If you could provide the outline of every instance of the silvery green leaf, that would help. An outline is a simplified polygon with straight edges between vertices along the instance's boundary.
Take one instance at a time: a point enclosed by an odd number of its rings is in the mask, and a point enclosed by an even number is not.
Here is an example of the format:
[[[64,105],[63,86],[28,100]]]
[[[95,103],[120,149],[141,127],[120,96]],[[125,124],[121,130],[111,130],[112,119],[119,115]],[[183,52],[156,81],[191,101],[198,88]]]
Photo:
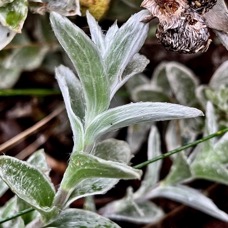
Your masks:
[[[114,139],[107,139],[102,142],[97,144],[93,152],[94,155],[107,161],[111,161],[128,164],[131,158],[131,152],[129,147],[127,143],[126,142]],[[114,186],[120,180],[116,178],[109,179],[111,178],[89,178],[84,180],[77,185],[76,186],[74,190],[70,196],[69,200],[67,201],[67,205],[69,205],[74,201],[80,198],[91,195],[100,194],[104,194]]]
[[[194,141],[201,132],[202,134],[202,132],[204,125],[204,118],[200,117],[201,118],[190,119],[186,119],[180,120],[180,124],[182,140],[182,145],[185,144],[189,143]]]
[[[213,201],[198,191],[192,188],[182,185],[178,185],[174,186],[160,186],[155,189],[152,190],[147,196],[147,198],[163,197],[174,200],[175,201],[180,202],[186,205],[194,208],[212,216],[226,222],[228,222],[228,215],[217,207],[213,202]]]
[[[43,149],[41,149],[35,152],[28,158],[27,162],[29,163],[38,169],[48,177],[51,170],[47,163],[45,153]]]
[[[0,208],[0,218],[3,219],[13,216],[17,213],[18,213],[17,200],[17,198],[15,197],[13,197],[9,200],[8,200],[4,206]],[[24,222],[21,217],[18,217],[6,222],[5,222],[1,224],[1,228],[17,227],[18,228],[25,228],[25,226]]]
[[[209,86],[214,89],[219,89],[223,84],[223,86],[226,85],[228,86],[228,61],[223,62],[220,66],[215,72],[212,77],[210,81]]]
[[[135,169],[123,163],[111,161],[107,161],[98,157],[89,154],[81,153],[76,153],[71,156],[71,160],[65,173],[58,193],[56,197],[56,203],[58,204],[60,199],[61,204],[65,204],[73,191],[80,185],[83,187],[86,185],[81,185],[82,181],[94,178],[96,184],[96,179],[103,178],[126,179],[139,179],[142,173],[141,170]],[[91,189],[91,185],[89,182],[89,186],[88,190],[97,191],[101,191],[102,183],[105,187],[106,185],[102,180],[97,182],[98,184],[98,188],[95,187]],[[80,194],[80,188],[77,192]],[[82,194],[86,194],[83,191]]]
[[[197,109],[183,106],[175,104],[154,102],[141,102],[137,103],[133,103],[114,108],[108,110],[98,115],[92,122],[90,126],[86,130],[85,140],[88,145],[93,142],[95,138],[107,132],[131,125],[139,123],[166,120],[184,118],[191,118],[203,115],[201,111]]]
[[[180,183],[185,180],[191,178],[191,172],[190,167],[187,161],[187,159],[184,153],[178,153],[174,160],[168,175],[167,176],[162,182],[162,184],[167,185],[172,185]]]
[[[212,9],[207,12],[204,16],[207,26],[215,30],[216,31],[221,31],[225,33],[228,33],[228,12],[227,5],[224,0],[219,0],[213,7]]]
[[[214,148],[217,153],[215,154],[216,158],[216,160],[226,165],[227,167],[228,161],[228,133],[227,133],[223,135],[215,145],[215,147]]]
[[[207,180],[213,181],[227,185],[228,185],[228,177],[227,162],[226,165],[224,165],[219,161],[214,161],[215,155],[214,156],[209,154],[208,157],[210,157],[204,160],[206,161],[201,160],[197,160],[199,156],[196,157],[195,162],[192,163],[191,167],[191,171],[194,178],[206,179]],[[212,150],[210,153],[216,153],[217,151]],[[221,154],[222,154],[222,152],[218,152]]]
[[[80,153],[78,154],[74,154],[66,171],[64,175],[64,180],[61,184],[62,189],[69,190],[73,188],[83,180],[90,178],[107,178],[128,179],[139,179],[141,175],[141,170],[131,168],[131,167],[123,163],[111,161],[107,161],[98,157],[88,154],[84,154]]]
[[[54,11],[64,16],[68,16],[81,15],[80,8],[79,0],[63,0],[59,1],[53,0],[42,0],[42,2],[47,3],[45,7],[50,11]]]
[[[23,26],[25,20],[27,16],[28,11],[27,0],[14,0],[13,2],[8,4],[4,7],[1,7],[0,10],[0,24],[3,26],[7,27],[13,31],[17,33],[20,33]]]
[[[129,146],[125,141],[113,139],[107,139],[97,144],[94,151],[93,152],[94,155],[105,160],[110,161],[108,160],[113,161],[128,164],[131,158],[131,151]]]
[[[203,126],[203,120],[200,118],[197,118],[193,119],[186,119],[174,121],[170,121],[168,124],[165,136],[167,149],[169,151],[176,149],[181,146],[194,141],[196,138],[199,132],[201,133],[202,132],[197,129],[200,129],[201,123]],[[174,155],[171,156],[171,159],[176,157],[175,153]],[[188,155],[188,150],[186,150],[186,151]]]
[[[72,109],[76,116],[80,118],[81,122],[85,121],[84,120],[85,113],[85,109],[84,98],[81,84],[80,82],[74,73],[68,68],[64,66],[60,66],[56,69],[57,79],[60,80],[57,78],[61,77],[61,79],[65,81],[67,87],[69,92],[69,96]],[[61,88],[62,84],[60,87]]]
[[[74,147],[73,151],[80,151],[83,147],[83,136],[84,132],[82,123],[79,117],[83,118],[84,109],[82,93],[80,83],[72,71],[69,70],[69,68],[63,66],[59,66],[61,67],[56,68],[56,77],[64,99],[67,112],[70,121],[72,132],[73,130]]]
[[[170,100],[168,96],[162,91],[158,88],[156,88],[152,85],[145,84],[147,85],[143,85],[139,86],[132,91],[131,95],[133,100],[136,101],[142,101],[147,102],[145,101],[156,102],[170,102]]]
[[[171,62],[166,64],[166,71],[167,77],[169,81],[170,86],[178,102],[179,103],[183,105],[195,106],[197,104],[197,100],[195,94],[195,90],[198,85],[198,83],[197,79],[191,71],[183,65],[180,64],[175,62]]]
[[[227,158],[228,150],[228,146],[226,141],[227,139],[227,135],[224,135],[222,139],[218,142],[213,144],[209,143],[205,143],[200,147],[200,151],[199,148],[196,154],[195,152],[195,157],[191,165],[191,170],[193,177],[198,178],[200,178],[217,182],[222,183],[228,185],[228,175],[227,164],[228,156]],[[225,142],[223,141],[225,138]]]
[[[153,78],[152,83],[154,86],[155,84],[155,88],[158,87],[169,97],[172,95],[171,89],[169,81],[167,77],[167,74],[166,67],[168,63],[167,62],[163,62],[157,66],[154,71],[152,78]]]
[[[180,129],[180,124],[179,120],[172,120],[174,121],[170,121],[168,124],[165,136],[165,140],[168,152],[169,151],[173,150],[181,146],[182,144],[181,134]],[[171,157],[173,157],[172,155]],[[174,156],[175,158],[175,155]]]
[[[100,56],[99,51],[95,45],[83,31],[68,20],[68,19],[61,16],[56,13],[52,13],[50,18],[52,26],[56,36],[60,43],[63,47],[74,65],[81,82],[85,98],[86,104],[86,115],[85,120],[87,124],[98,114],[108,108],[110,102],[108,81],[103,65],[103,61]]]
[[[95,177],[97,178],[89,178],[80,182],[75,188],[67,200],[65,207],[69,207],[71,203],[72,203],[78,199],[89,196],[96,195],[104,194],[107,192],[116,185],[119,181],[119,179],[115,178],[116,179],[106,178],[101,178]]]
[[[220,41],[227,50],[228,50],[228,33],[223,32],[219,31],[215,31],[217,30],[214,31],[217,36],[218,37]]]
[[[147,36],[148,31],[149,27],[148,23],[144,23],[140,21],[149,13],[145,10],[133,15],[113,36],[112,40],[109,40],[110,43],[106,43],[106,50],[103,56],[104,62],[104,66],[106,67],[109,80],[110,88],[111,86],[111,91],[114,91],[118,83],[122,80],[122,76],[125,69],[135,54],[139,51],[143,44]]]
[[[125,198],[123,198],[123,199],[115,201],[111,203],[100,209],[100,213],[104,216],[114,220],[131,222],[137,224],[154,224],[158,222],[164,215],[164,212],[158,206],[153,203],[149,201],[141,202],[136,202],[131,199]]]
[[[49,212],[52,205],[53,199],[54,199],[55,191],[47,178],[40,171],[29,164],[9,156],[0,156],[0,176],[7,184],[14,193],[33,207],[40,211],[40,213],[45,213]]]
[[[48,47],[35,47],[30,46],[26,47],[18,48],[11,53],[6,59],[4,62],[5,67],[8,69],[18,69],[30,71],[35,69],[39,67],[41,64],[45,56],[48,51]]]
[[[35,69],[39,67],[49,49],[50,48],[44,45],[40,47],[34,46],[30,46],[31,42],[28,37],[24,34],[18,34],[15,38],[12,43],[13,45],[17,46],[17,48],[12,50],[12,52],[8,55],[5,58],[2,62],[2,64],[6,69],[11,70],[11,71],[15,69],[20,70],[26,70],[30,71]]]
[[[149,61],[145,56],[139,54],[135,54],[132,59],[126,67],[124,71],[122,76],[122,80],[119,81],[113,89],[110,97],[112,98],[119,89],[121,87],[132,77],[144,71],[145,67],[148,65]]]
[[[127,141],[131,149],[131,153],[134,154],[139,150],[143,143],[146,139],[148,134],[148,132],[150,128],[150,124],[146,123],[141,123],[143,124],[132,125],[128,127],[127,137]]]
[[[212,102],[217,109],[218,110],[221,112],[227,113],[228,111],[228,86],[221,86],[220,88],[214,91],[211,89],[209,89],[205,90],[205,94],[209,101],[210,100]],[[226,119],[226,113],[225,115],[224,120]],[[226,126],[226,123],[225,124]]]
[[[16,34],[17,33],[13,31],[7,27],[3,26],[0,23],[0,50],[1,50],[8,44],[9,44]]]
[[[134,194],[134,199],[138,199],[142,198],[143,199],[145,194],[149,192],[156,184],[158,182],[159,178],[160,169],[162,164],[161,160],[160,160],[156,162],[148,165],[142,182],[140,187]],[[148,153],[147,151],[148,156],[147,160],[149,160],[160,155],[161,155],[161,145],[160,136],[156,127],[154,126],[152,126],[150,132],[148,140]]]
[[[205,142],[200,147],[201,148],[197,150],[198,152],[194,152],[195,156],[195,157],[191,165],[191,167],[192,175],[196,178],[201,178],[214,181],[221,183],[228,184],[228,171],[226,167],[227,165],[227,156],[228,150],[226,144],[220,143],[221,147],[220,148],[218,143],[217,145],[215,138],[213,141],[209,141]],[[206,125],[206,135],[214,133],[217,129],[216,117],[214,111],[213,105],[209,102],[207,104],[206,116],[207,114]],[[199,147],[198,145],[196,149]]]
[[[217,122],[217,118],[215,112],[214,107],[212,103],[208,101],[207,103],[206,110],[206,135],[209,135],[215,133],[218,129]],[[215,138],[214,138],[210,140],[210,143],[213,145],[215,142]]]
[[[38,18],[37,17],[35,32],[35,36],[39,41],[40,42],[50,44],[54,44],[50,46],[49,46],[51,50],[52,51],[59,47],[58,43],[57,45],[56,43],[56,39],[53,31],[50,24],[49,17],[47,16],[42,16]],[[55,52],[55,58],[59,58],[58,55],[57,57]],[[53,54],[53,52],[48,53],[51,54]],[[52,59],[52,61],[57,61],[53,59]]]
[[[205,92],[205,90],[209,88],[208,86],[204,85],[199,85],[196,89],[196,96],[201,106],[205,108],[208,100],[206,97]]]
[[[43,227],[70,228],[78,228],[83,227],[90,228],[99,227],[116,228],[120,228],[118,225],[108,219],[97,214],[93,212],[88,211],[79,209],[65,209],[55,220]]]
[[[56,52],[51,52],[47,53],[42,64],[42,69],[48,73],[49,73],[53,75],[55,74],[55,70],[56,66],[57,66],[61,65],[63,61],[62,60],[62,56],[60,56],[56,55]]]
[[[105,46],[105,37],[102,31],[100,25],[99,27],[98,23],[92,15],[91,15],[88,10],[86,13],[88,25],[89,25],[90,32],[92,41],[94,42],[102,54],[103,50],[104,52]],[[107,34],[106,35],[107,37]]]
[[[15,84],[19,78],[21,73],[21,69],[16,68],[12,69],[8,69],[3,66],[0,65],[0,89],[7,89],[13,87],[14,83]]]
[[[141,85],[148,84],[150,83],[149,79],[143,74],[141,74],[143,73],[139,74],[136,76],[131,78],[127,81],[126,86],[127,89],[130,94],[139,86]]]
[[[102,53],[102,57],[105,53],[105,50],[111,45],[117,32],[118,32],[119,28],[117,24],[117,21],[116,21],[111,25],[113,26],[110,26],[106,33],[104,38],[105,42],[104,41],[105,47],[105,48]]]
[[[64,16],[70,16],[81,15],[80,8],[79,0],[64,0],[60,1],[52,0],[29,0],[30,2],[35,3],[30,5],[30,9],[33,13],[44,14],[47,12],[51,12],[53,11],[58,13]],[[35,4],[37,3],[39,3],[39,4]]]

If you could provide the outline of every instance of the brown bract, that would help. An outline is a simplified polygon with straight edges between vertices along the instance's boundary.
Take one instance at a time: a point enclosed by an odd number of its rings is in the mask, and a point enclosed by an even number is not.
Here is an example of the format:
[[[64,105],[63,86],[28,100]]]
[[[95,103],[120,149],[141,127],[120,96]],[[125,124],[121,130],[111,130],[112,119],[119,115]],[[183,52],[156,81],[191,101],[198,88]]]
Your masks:
[[[141,7],[143,7],[149,10],[151,14],[151,17],[146,18],[146,21],[148,21],[154,17],[158,17],[159,21],[164,27],[166,29],[177,27],[179,23],[179,19],[185,10],[188,6],[187,1],[185,0],[178,0],[180,1],[172,0],[144,0],[141,5]]]
[[[202,4],[206,4],[205,0],[199,1],[190,1],[195,3],[192,5],[189,0],[144,0],[141,5],[143,7],[149,10],[151,14],[151,17],[147,17],[144,21],[147,22],[156,16],[159,20],[159,22],[156,33],[156,36],[159,40],[168,50],[175,51],[182,53],[190,53],[205,52],[208,48],[211,42],[209,30],[206,24],[203,16],[201,11],[199,12],[192,7],[206,6]],[[208,8],[212,7],[212,4],[208,5]]]

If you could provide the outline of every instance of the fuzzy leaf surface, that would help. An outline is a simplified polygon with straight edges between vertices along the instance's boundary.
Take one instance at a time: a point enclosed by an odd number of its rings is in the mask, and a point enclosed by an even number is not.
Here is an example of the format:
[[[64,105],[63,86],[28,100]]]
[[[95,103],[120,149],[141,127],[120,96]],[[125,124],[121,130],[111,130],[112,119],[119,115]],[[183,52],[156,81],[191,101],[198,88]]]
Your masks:
[[[187,179],[191,177],[191,171],[188,163],[185,154],[181,153],[179,153],[175,158],[172,165],[171,169],[168,175],[162,183],[165,185],[171,185],[180,183],[182,181]]]
[[[175,104],[154,102],[141,102],[137,103],[133,103],[125,105],[110,109],[98,115],[93,121],[90,126],[86,129],[86,133],[85,140],[88,144],[92,143],[94,139],[103,134],[107,132],[115,130],[134,124],[146,122],[160,121],[165,120],[185,118],[191,118],[203,115],[201,111],[197,109],[183,106]]]
[[[55,192],[52,186],[49,181],[39,170],[25,162],[19,160],[8,156],[0,156],[0,174],[1,178],[5,181],[12,191],[19,197],[41,212],[46,212],[51,206],[54,198]]]
[[[84,180],[94,178],[103,178],[126,179],[139,179],[141,176],[141,170],[134,169],[127,165],[123,163],[111,161],[107,161],[98,157],[89,154],[81,153],[77,153],[72,156],[68,167],[64,175],[64,177],[60,187],[61,191],[66,191],[64,192],[71,193],[76,188],[78,184]]]
[[[48,177],[51,170],[47,163],[47,162],[44,150],[42,149],[39,150],[35,152],[28,158],[27,162],[34,166],[35,167],[43,173]]]
[[[155,185],[158,182],[159,178],[160,169],[162,164],[161,160],[160,160],[156,162],[148,165],[142,182],[140,188],[133,194],[134,199],[138,199],[143,198],[145,194],[151,190]],[[160,136],[156,127],[154,126],[152,126],[150,132],[148,140],[148,149],[147,156],[148,156],[147,160],[149,160],[160,155],[161,155],[161,141]]]
[[[211,160],[203,162],[204,161],[200,161],[196,163],[194,163],[191,167],[193,177],[203,179],[209,180],[224,184],[228,185],[228,171],[226,167],[222,165],[217,162],[214,162],[211,158]]]
[[[126,142],[114,139],[107,139],[97,145],[94,152],[93,153],[100,158],[101,158],[108,161],[113,161],[127,164],[130,160],[131,156],[131,152],[129,147],[127,143]],[[69,200],[68,199],[67,205],[79,198],[91,195],[100,194],[104,194],[114,186],[119,180],[118,178],[90,178],[84,180],[78,184],[72,193]]]
[[[3,26],[7,27],[13,31],[17,33],[20,33],[22,28],[28,12],[28,8],[27,4],[28,4],[26,0],[14,0],[13,2],[8,4],[3,7],[0,8],[0,22]]]
[[[217,36],[218,37],[220,41],[227,50],[228,50],[228,33],[227,32],[215,31],[217,30],[214,31]]]
[[[56,219],[44,227],[69,228],[84,228],[82,227],[91,228],[97,228],[101,227],[110,228],[120,228],[118,225],[108,219],[97,214],[89,211],[78,209],[67,209],[62,212]]]
[[[212,77],[210,81],[209,86],[213,88],[214,89],[219,89],[220,87],[225,85],[228,86],[228,61],[224,61],[226,62],[223,62],[215,72]]]
[[[145,56],[139,54],[135,54],[132,59],[128,64],[125,69],[123,73],[122,78],[116,85],[112,90],[111,97],[112,98],[115,94],[129,79],[135,75],[140,73],[143,72],[147,65],[148,65],[149,61]]]
[[[164,93],[165,94],[169,97],[172,95],[171,89],[170,85],[171,86],[167,77],[167,69],[166,67],[168,63],[167,62],[163,62],[159,64],[155,69],[152,77],[153,79],[152,83],[155,87],[159,87]]]
[[[132,91],[133,91],[139,86],[147,84],[151,83],[150,82],[150,80],[143,74],[142,73],[138,74],[136,75],[138,76],[130,78],[127,82],[126,85],[127,90],[131,95]]]
[[[86,13],[88,25],[90,30],[91,36],[92,41],[95,43],[99,50],[101,50],[101,54],[104,51],[105,47],[105,37],[102,31],[100,25],[99,27],[98,23],[92,15],[91,15],[88,10]]]
[[[81,15],[80,8],[79,0],[63,0],[59,1],[53,0],[42,0],[45,4],[46,2],[46,8],[50,11],[54,11],[62,15],[67,16]]]
[[[133,15],[124,25],[122,25],[120,29],[113,34],[112,40],[109,40],[109,43],[106,43],[106,48],[105,52],[103,56],[104,60],[104,64],[107,68],[107,72],[109,80],[109,83],[111,87],[111,91],[115,90],[116,86],[121,80],[122,75],[126,67],[133,57],[140,49],[144,43],[147,36],[148,31],[149,27],[148,23],[144,23],[140,21],[149,13],[147,11],[143,10],[138,13]]]
[[[83,130],[83,125],[79,117],[83,118],[82,117],[84,112],[84,107],[82,102],[82,98],[80,82],[78,81],[76,77],[73,73],[69,68],[62,66],[61,66],[56,69],[56,77],[63,96],[66,108],[72,131],[73,131],[74,147],[73,151],[80,151],[83,147]]]
[[[195,90],[198,84],[198,82],[196,78],[190,70],[179,63],[171,62],[166,65],[166,72],[169,83],[174,94],[178,102],[179,103],[183,105],[195,106],[197,104],[197,100],[195,94]]]
[[[195,159],[191,165],[192,175],[197,178],[201,178],[214,181],[228,185],[228,172],[227,168],[228,160],[228,144],[227,142],[228,136],[227,132],[218,142],[215,138],[203,143],[200,150],[196,155]],[[205,135],[211,134],[217,131],[217,121],[214,108],[212,104],[209,101],[207,104],[206,116],[207,114]]]
[[[69,94],[69,97],[72,110],[75,114],[76,116],[80,118],[81,122],[85,121],[84,120],[85,112],[85,104],[82,87],[80,82],[76,76],[69,68],[62,65],[56,69],[56,77],[60,84],[60,88],[66,86],[68,90]],[[63,89],[62,92],[63,94]]]
[[[17,33],[13,31],[7,27],[3,26],[0,23],[0,50],[1,50],[8,44],[9,44],[16,34]]]
[[[86,121],[89,122],[98,114],[108,108],[109,104],[109,89],[108,82],[101,57],[97,48],[94,44],[84,32],[78,27],[69,21],[67,18],[63,17],[56,13],[52,13],[50,18],[52,27],[57,38],[64,49],[70,58],[75,68],[82,85],[86,103]]]
[[[39,67],[41,64],[45,56],[48,51],[48,48],[44,46],[45,47],[27,47],[19,48],[13,51],[13,52],[4,62],[6,68],[11,69],[18,69],[30,71],[35,69]],[[23,45],[29,45],[28,41],[26,44]]]
[[[14,84],[16,83],[20,76],[21,70],[16,68],[12,69],[8,69],[3,66],[0,65],[0,89],[7,89],[13,87]]]
[[[138,150],[139,150],[143,143],[147,138],[147,134],[148,134],[150,128],[150,124],[146,123],[141,123],[143,124],[132,125],[128,127],[127,137],[127,141],[131,149],[131,153],[134,154],[136,154]]]
[[[163,217],[164,213],[160,208],[153,203],[148,201],[144,202],[141,202],[137,203],[126,198],[123,198],[123,199],[113,202],[109,204],[105,207],[100,210],[103,216],[113,219],[121,221],[126,221],[131,222],[137,224],[145,224],[147,223],[154,224],[156,223]]]
[[[148,198],[163,197],[171,199],[175,201],[180,202],[184,204],[199,210],[203,212],[219,219],[223,221],[228,222],[228,215],[217,207],[213,202],[213,201],[198,191],[192,188],[185,186],[181,185],[178,185],[174,186],[160,186],[155,189],[154,189],[145,197]]]
[[[163,91],[157,89],[150,85],[146,84],[147,85],[142,85],[137,87],[133,92],[132,90],[132,97],[134,101],[142,101],[147,102],[145,101],[156,102],[170,102],[170,100]]]

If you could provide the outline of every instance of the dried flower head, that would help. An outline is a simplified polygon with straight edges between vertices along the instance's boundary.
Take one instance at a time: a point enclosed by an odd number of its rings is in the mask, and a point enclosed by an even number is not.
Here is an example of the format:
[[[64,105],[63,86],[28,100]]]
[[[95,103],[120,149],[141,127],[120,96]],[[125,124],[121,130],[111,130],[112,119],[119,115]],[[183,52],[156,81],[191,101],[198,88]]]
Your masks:
[[[157,17],[159,20],[159,24],[157,28],[156,35],[160,41],[166,48],[166,49],[183,53],[190,53],[205,52],[208,48],[211,42],[209,30],[205,23],[204,17],[194,9],[195,5],[189,4],[197,1],[183,0],[144,0],[141,5],[143,7],[149,10],[151,14],[151,18],[146,18],[145,22],[154,17]],[[202,5],[199,5],[198,0],[197,2],[198,6],[205,6],[207,0],[201,0]],[[208,7],[210,6],[206,5]]]
[[[166,29],[172,28],[176,26],[177,27],[179,22],[179,18],[180,18],[185,9],[189,7],[186,0],[144,0],[141,5],[141,7],[143,7],[149,10],[151,14],[151,17],[146,18],[145,21],[150,21],[153,17],[158,17],[159,21],[164,27]]]
[[[191,11],[189,12],[185,14],[185,17],[182,17],[179,21],[179,25],[177,28],[165,30],[161,23],[159,24],[156,32],[156,36],[165,47],[166,49],[183,53],[190,53],[205,52],[208,48],[211,42],[211,39],[209,39],[210,34],[201,17],[197,14]]]

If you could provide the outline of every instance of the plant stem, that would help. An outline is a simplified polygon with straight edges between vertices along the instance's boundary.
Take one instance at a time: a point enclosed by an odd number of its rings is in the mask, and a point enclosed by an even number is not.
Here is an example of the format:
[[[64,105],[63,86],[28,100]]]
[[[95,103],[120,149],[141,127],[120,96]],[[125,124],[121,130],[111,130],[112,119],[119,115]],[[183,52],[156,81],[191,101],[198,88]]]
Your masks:
[[[225,128],[221,130],[214,133],[210,135],[200,139],[188,144],[178,148],[170,151],[164,154],[158,156],[149,160],[139,164],[133,167],[139,169],[150,164],[154,162],[165,158],[182,151],[183,150],[190,148],[208,140],[212,139],[212,138],[220,136],[227,132],[228,132],[228,128]]]
[[[32,96],[41,96],[56,95],[60,94],[60,92],[59,90],[51,89],[1,89],[0,92],[0,96]]]
[[[8,221],[16,218],[23,215],[33,211],[35,210],[33,208],[29,208],[27,209],[26,209],[22,211],[21,211],[16,214],[12,216],[10,216],[1,220],[0,219],[0,224],[1,224]]]

